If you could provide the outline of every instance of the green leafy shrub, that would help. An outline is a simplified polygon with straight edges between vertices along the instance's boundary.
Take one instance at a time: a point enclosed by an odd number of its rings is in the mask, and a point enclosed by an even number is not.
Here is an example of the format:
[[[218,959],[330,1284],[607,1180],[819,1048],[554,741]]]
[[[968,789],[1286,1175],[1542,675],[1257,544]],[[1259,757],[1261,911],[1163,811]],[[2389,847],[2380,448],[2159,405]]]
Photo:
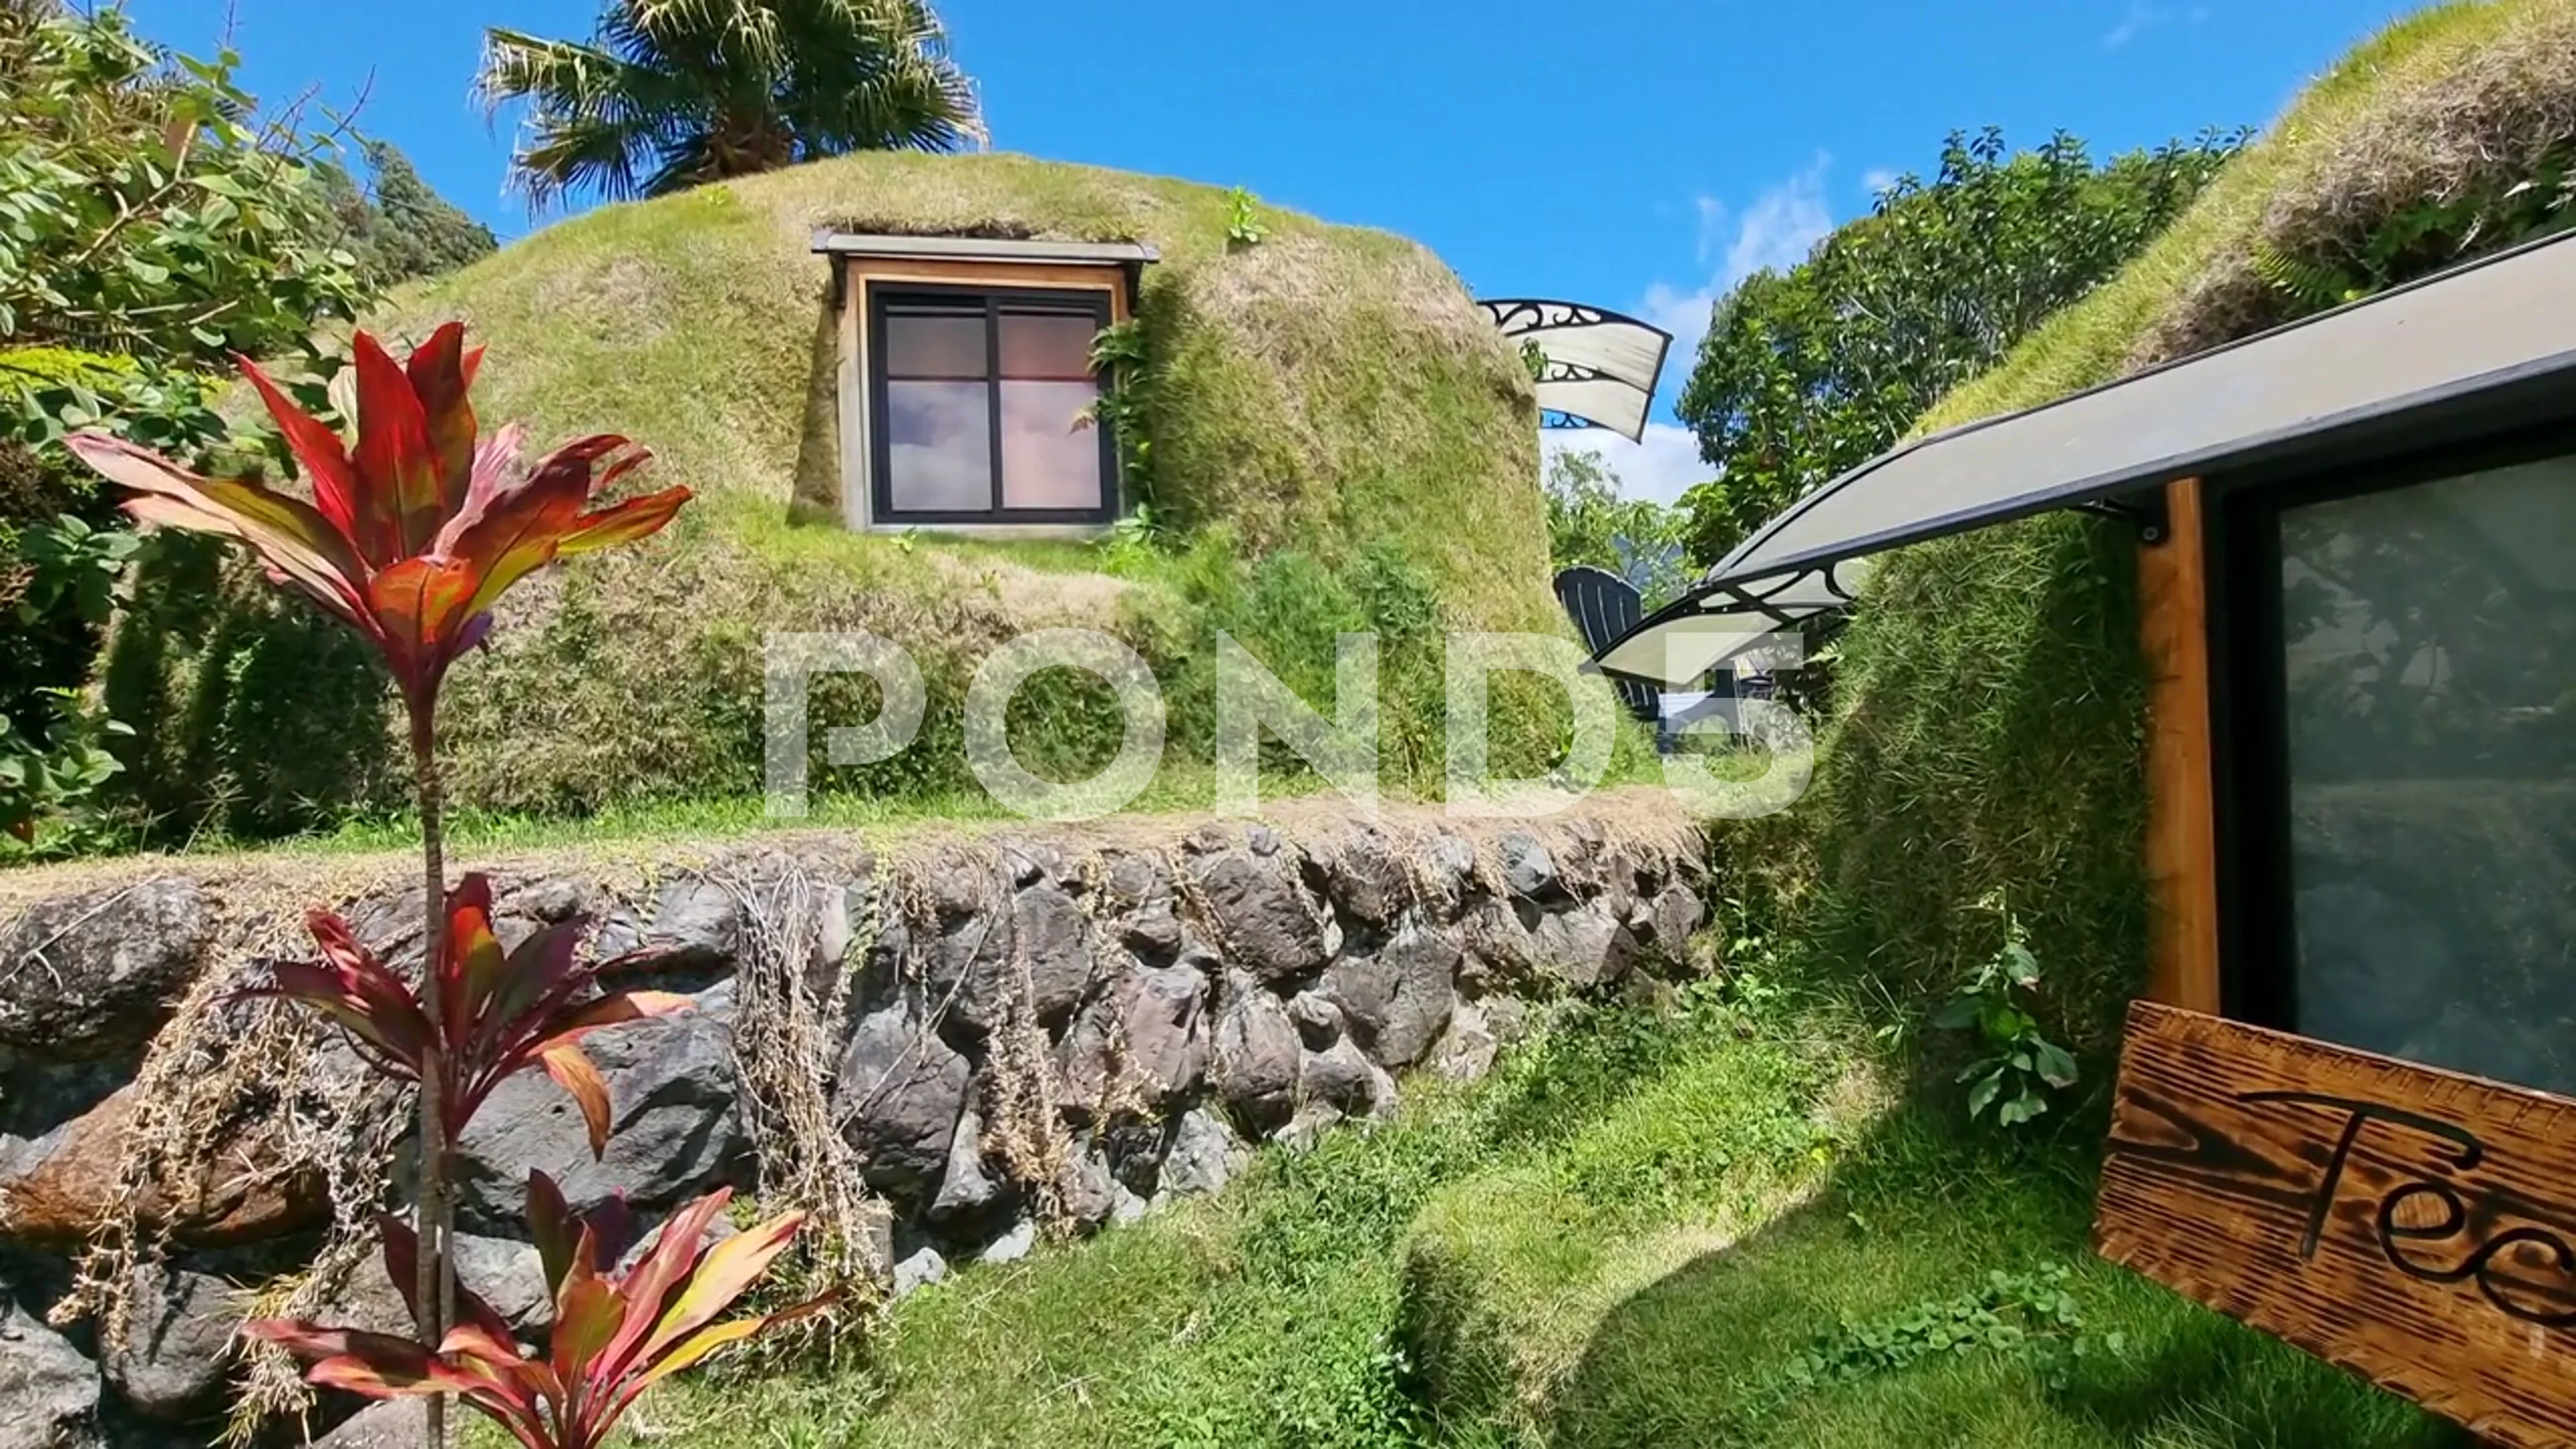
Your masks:
[[[99,488],[71,466],[61,444],[71,432],[95,428],[225,475],[255,474],[283,454],[272,437],[236,438],[215,408],[216,378],[237,353],[287,359],[293,387],[318,407],[333,360],[325,335],[372,296],[337,249],[322,178],[326,141],[285,118],[265,118],[233,78],[238,58],[171,56],[137,36],[124,10],[29,6],[0,18],[0,332],[12,345],[0,349],[0,605],[0,712],[36,778],[81,780],[80,790],[52,792],[50,809],[113,810],[131,824],[156,818],[148,801],[177,791],[179,782],[135,766],[157,759],[202,761],[178,737],[202,711],[166,700],[109,699],[111,716],[150,731],[109,730],[91,706],[60,714],[52,694],[92,680],[112,597],[148,615],[182,608],[124,580],[140,551]],[[281,740],[270,733],[240,752],[254,768],[276,768]],[[108,786],[99,741],[110,740],[123,774]],[[79,839],[113,839],[94,821],[72,822]],[[183,604],[203,616],[211,594]]]
[[[2048,1264],[2025,1274],[1992,1269],[1976,1290],[1922,1303],[1866,1322],[1846,1323],[1791,1359],[1781,1373],[1784,1390],[1803,1391],[1905,1369],[1937,1356],[1989,1352],[2026,1357],[2058,1375],[2067,1361],[2097,1354],[2118,1355],[2126,1350],[2124,1334],[2089,1335],[2072,1285],[2073,1275],[2064,1264]]]
[[[1937,1028],[1973,1034],[1972,1059],[1958,1074],[1957,1081],[1969,1085],[1967,1104],[1971,1119],[1990,1114],[2003,1127],[2017,1127],[2047,1112],[2051,1095],[2074,1086],[2079,1076],[2073,1056],[2045,1035],[2036,1012],[2041,972],[2020,923],[2006,913],[2004,945],[1963,984],[1933,1022]]]
[[[211,60],[165,54],[137,36],[122,9],[102,8],[48,18],[9,36],[7,130],[0,132],[0,336],[218,366],[233,354],[320,359],[316,324],[353,317],[366,300],[346,254],[336,250],[316,162],[323,141],[292,127],[262,127],[255,99],[233,79],[238,59],[228,51]]]
[[[2033,150],[2009,155],[2000,130],[1949,136],[1931,181],[1906,174],[1879,195],[1873,214],[1834,230],[1795,268],[1753,276],[1720,301],[1677,407],[1718,479],[1684,495],[1694,558],[1707,565],[1814,487],[1889,448],[1946,392],[1991,367],[2044,320],[2103,281],[2168,225],[2244,143],[2243,132],[2214,132],[2094,163],[2081,139],[2061,132]]]
[[[127,727],[84,707],[77,690],[49,689],[42,692],[55,709],[51,728],[39,737],[22,731],[6,715],[0,715],[0,833],[31,844],[40,821],[79,807],[121,767],[102,743],[105,737],[130,732]]]

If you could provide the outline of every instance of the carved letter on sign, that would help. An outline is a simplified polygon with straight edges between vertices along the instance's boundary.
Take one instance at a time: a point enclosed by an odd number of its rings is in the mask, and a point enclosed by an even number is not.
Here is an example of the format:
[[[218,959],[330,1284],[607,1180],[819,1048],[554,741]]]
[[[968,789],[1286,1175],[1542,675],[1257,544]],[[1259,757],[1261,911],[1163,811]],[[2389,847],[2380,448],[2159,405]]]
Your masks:
[[[2131,1008],[2096,1225],[2096,1247],[2106,1257],[2423,1404],[2503,1444],[2539,1449],[2576,1443],[2576,1438],[2576,1102],[2142,1001]]]

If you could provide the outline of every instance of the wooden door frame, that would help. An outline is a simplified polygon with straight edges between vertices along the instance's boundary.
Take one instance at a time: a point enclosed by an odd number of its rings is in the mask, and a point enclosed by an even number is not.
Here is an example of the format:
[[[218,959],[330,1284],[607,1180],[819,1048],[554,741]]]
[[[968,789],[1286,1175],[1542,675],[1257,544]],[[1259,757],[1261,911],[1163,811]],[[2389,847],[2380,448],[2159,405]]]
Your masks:
[[[2164,541],[2138,550],[2140,643],[2150,676],[2144,775],[2149,804],[2143,857],[2151,907],[2148,1000],[2213,1015],[2221,1011],[2216,806],[2213,779],[2212,673],[2209,622],[2209,543],[2202,481],[2188,478],[2165,485],[2167,524]]]

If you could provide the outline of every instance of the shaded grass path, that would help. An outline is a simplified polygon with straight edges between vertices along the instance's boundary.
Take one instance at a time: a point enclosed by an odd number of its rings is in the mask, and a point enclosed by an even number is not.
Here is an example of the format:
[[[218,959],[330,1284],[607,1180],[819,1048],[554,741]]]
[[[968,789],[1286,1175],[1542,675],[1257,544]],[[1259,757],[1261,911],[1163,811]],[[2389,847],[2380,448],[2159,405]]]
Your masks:
[[[1880,1108],[1851,1094],[1859,1035],[1775,1004],[1749,1010],[1703,987],[1675,1011],[1578,1007],[1521,1048],[1477,1088],[1420,1088],[1395,1122],[1331,1135],[1306,1154],[1271,1151],[1225,1195],[1008,1266],[969,1268],[898,1306],[882,1346],[862,1369],[810,1376],[718,1371],[645,1404],[639,1441],[695,1449],[828,1446],[1557,1446],[1849,1446],[1853,1449],[2440,1449],[2469,1441],[2406,1405],[2085,1254],[2092,1172],[2080,1127],[2059,1143],[2002,1143],[1917,1107]]]

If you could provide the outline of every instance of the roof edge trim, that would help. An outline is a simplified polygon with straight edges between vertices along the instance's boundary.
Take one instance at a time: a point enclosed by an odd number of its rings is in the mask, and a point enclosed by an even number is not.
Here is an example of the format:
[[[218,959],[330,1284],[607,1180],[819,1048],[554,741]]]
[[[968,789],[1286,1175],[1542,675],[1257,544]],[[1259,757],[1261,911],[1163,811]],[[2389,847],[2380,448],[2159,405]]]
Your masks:
[[[1891,449],[1816,488],[1756,530],[1707,575],[1710,581],[1733,579],[1730,569],[1780,530],[1831,495],[1915,451],[1961,436],[2055,409],[2372,306],[2416,290],[2555,245],[2576,245],[2576,231],[2561,231],[2513,246],[2302,318],[2096,384],[2024,409],[2001,412],[1903,440]],[[2282,441],[2278,432],[2171,460],[2181,471],[2163,471],[2165,464],[2123,471],[2134,476],[2124,481],[2095,480],[2052,491],[2047,501],[2021,513],[1978,515],[1995,523],[2084,499],[2086,489],[2099,487],[2093,498],[2136,484],[2187,476],[2214,459],[2253,452]],[[2303,439],[2368,420],[2372,416],[2433,404],[2462,393],[2511,384],[2530,368],[2481,375],[2465,385],[2426,390],[2357,414],[2313,420],[2296,431]],[[1812,554],[1768,562],[1756,579],[1816,563]],[[2572,352],[2551,360],[2560,364],[2576,357]]]
[[[813,232],[811,250],[818,254],[879,257],[916,260],[973,260],[1074,263],[1104,265],[1159,262],[1158,249],[1141,242],[1095,242],[861,233],[821,227]]]

